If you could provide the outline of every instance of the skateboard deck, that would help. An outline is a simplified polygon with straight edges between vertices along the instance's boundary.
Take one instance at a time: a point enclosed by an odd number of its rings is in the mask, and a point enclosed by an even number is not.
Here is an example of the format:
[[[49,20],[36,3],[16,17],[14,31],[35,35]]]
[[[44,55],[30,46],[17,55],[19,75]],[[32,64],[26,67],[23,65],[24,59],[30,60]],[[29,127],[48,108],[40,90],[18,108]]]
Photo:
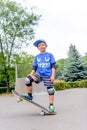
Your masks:
[[[48,110],[48,109],[37,103],[33,101],[31,101],[21,96],[16,90],[12,90],[12,93],[16,96],[18,97],[18,102],[25,100],[26,101],[32,104],[37,107],[41,110],[41,113],[39,114],[44,115],[56,115],[56,112],[52,112]]]

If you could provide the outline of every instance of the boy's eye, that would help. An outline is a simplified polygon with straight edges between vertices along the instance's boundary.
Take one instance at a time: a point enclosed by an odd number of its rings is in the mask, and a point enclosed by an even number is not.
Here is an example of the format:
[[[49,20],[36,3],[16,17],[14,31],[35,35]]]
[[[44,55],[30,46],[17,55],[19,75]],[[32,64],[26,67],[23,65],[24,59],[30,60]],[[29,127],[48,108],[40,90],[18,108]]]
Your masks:
[[[43,45],[39,45],[38,47],[45,46]]]

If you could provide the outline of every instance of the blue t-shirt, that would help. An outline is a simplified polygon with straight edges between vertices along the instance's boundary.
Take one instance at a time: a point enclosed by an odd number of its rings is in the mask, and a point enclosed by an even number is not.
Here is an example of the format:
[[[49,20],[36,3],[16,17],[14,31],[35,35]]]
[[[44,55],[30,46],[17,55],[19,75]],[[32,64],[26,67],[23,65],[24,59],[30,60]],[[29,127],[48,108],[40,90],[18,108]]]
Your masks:
[[[49,53],[50,52],[46,52],[41,54],[36,55],[35,59],[34,57],[33,67],[34,65],[37,69],[37,71],[40,75],[47,76],[51,76],[52,72],[52,64],[54,64],[56,62],[54,57],[53,54]]]

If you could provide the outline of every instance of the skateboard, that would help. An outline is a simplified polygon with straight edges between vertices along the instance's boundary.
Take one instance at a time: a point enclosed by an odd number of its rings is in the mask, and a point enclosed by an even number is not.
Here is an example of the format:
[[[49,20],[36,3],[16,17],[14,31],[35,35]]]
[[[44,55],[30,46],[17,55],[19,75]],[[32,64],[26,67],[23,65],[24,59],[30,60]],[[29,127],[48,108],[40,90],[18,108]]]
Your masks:
[[[12,90],[12,93],[15,94],[13,95],[18,97],[17,102],[20,102],[24,100],[32,104],[37,107],[41,110],[40,115],[43,115],[41,116],[46,115],[56,115],[56,112],[52,112],[48,110],[48,109],[37,103],[33,101],[31,101],[21,96],[16,90]]]

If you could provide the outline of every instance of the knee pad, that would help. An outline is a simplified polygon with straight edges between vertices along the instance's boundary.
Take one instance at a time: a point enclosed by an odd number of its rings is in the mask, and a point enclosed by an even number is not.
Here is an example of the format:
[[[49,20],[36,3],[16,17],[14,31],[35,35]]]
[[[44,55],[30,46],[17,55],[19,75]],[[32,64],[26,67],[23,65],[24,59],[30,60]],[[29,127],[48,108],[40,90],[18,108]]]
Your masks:
[[[49,95],[54,95],[55,91],[56,90],[52,87],[47,87],[47,91]]]
[[[32,86],[33,79],[29,76],[25,78],[25,85],[28,86]]]

